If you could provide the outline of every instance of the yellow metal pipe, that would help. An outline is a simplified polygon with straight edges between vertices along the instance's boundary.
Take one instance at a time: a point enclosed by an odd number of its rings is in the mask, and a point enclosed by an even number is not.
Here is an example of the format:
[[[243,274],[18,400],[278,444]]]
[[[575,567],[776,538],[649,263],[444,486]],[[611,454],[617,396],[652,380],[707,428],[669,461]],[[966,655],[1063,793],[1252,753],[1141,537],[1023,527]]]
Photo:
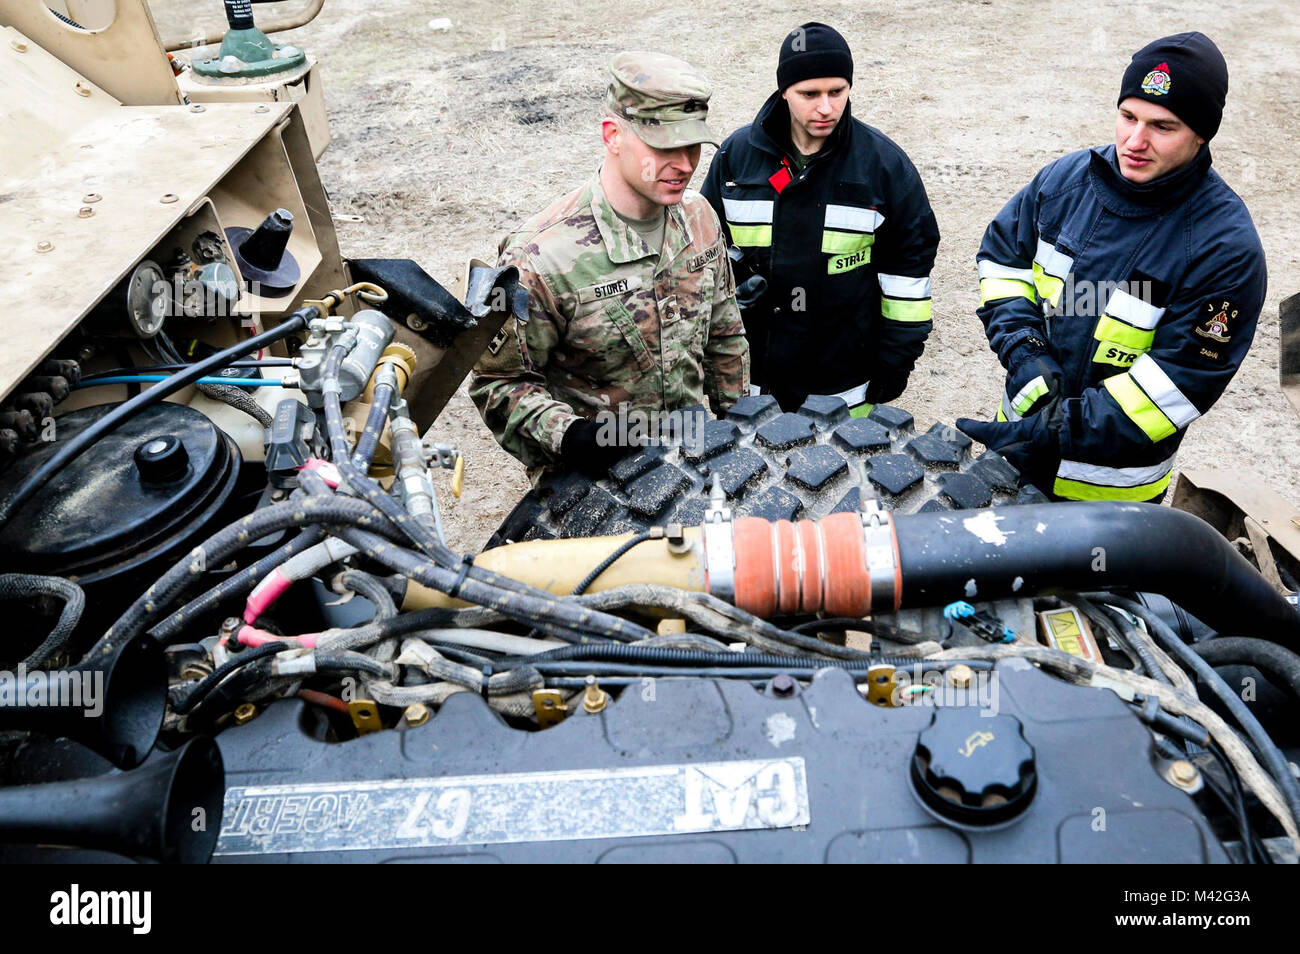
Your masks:
[[[568,595],[592,569],[634,535],[531,541],[511,544],[485,551],[475,558],[474,565],[559,595]],[[685,590],[705,592],[706,584],[699,527],[685,529],[685,543],[671,547],[665,538],[643,541],[623,555],[590,585],[587,592],[593,593],[633,583],[666,585]],[[402,611],[426,608],[460,608],[471,605],[410,580]]]

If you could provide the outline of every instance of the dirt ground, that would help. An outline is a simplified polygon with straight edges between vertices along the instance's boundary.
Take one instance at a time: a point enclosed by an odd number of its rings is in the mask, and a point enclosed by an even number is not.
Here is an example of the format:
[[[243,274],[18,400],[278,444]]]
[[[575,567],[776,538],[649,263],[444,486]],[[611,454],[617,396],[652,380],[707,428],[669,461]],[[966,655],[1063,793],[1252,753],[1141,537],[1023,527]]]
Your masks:
[[[321,60],[333,140],[320,165],[335,211],[363,219],[338,226],[345,256],[411,257],[449,286],[468,256],[492,257],[499,237],[546,202],[582,182],[600,162],[598,120],[606,62],[620,49],[654,49],[681,56],[702,68],[716,85],[709,121],[723,136],[749,120],[774,87],[777,51],[784,32],[811,18],[832,24],[846,36],[855,54],[854,115],[886,132],[906,150],[922,173],[943,235],[934,277],[935,330],[901,403],[924,426],[993,410],[1003,377],[974,312],[979,300],[973,260],[984,228],[1008,198],[1042,166],[1064,152],[1110,141],[1119,80],[1132,52],[1158,36],[1196,28],[1214,38],[1228,59],[1231,82],[1223,128],[1213,144],[1216,168],[1249,205],[1267,253],[1271,286],[1252,351],[1224,397],[1190,432],[1178,459],[1181,467],[1241,468],[1300,505],[1300,426],[1278,388],[1278,302],[1300,290],[1300,227],[1296,223],[1300,182],[1292,173],[1300,131],[1300,90],[1291,79],[1300,30],[1293,0],[1162,0],[1041,0],[885,0],[796,4],[768,0],[635,4],[598,0],[467,2],[442,6],[422,0],[371,0],[363,5],[329,0],[319,18],[287,37]],[[456,548],[476,550],[528,486],[521,466],[497,447],[462,389],[432,428],[467,455],[466,492],[458,502],[440,485],[448,536]],[[163,33],[192,28],[194,0],[154,0],[155,15]],[[694,184],[702,182],[713,149],[707,147]],[[450,18],[451,29],[430,28],[434,18]],[[220,4],[204,3],[219,21]]]

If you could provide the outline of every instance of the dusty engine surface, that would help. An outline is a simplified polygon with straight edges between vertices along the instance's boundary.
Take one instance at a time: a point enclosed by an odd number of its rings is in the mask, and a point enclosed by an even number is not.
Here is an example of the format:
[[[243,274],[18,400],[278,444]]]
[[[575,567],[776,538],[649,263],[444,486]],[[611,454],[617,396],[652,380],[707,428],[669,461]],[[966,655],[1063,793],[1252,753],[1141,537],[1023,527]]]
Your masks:
[[[637,684],[597,715],[577,714],[546,733],[528,734],[510,728],[470,693],[454,696],[430,723],[334,746],[312,736],[313,717],[301,703],[276,703],[253,724],[230,730],[219,739],[228,774],[225,814],[213,861],[280,862],[394,861],[935,863],[1227,862],[1227,856],[1190,795],[1166,782],[1146,728],[1114,695],[1065,686],[1025,664],[1011,662],[962,689],[947,685],[934,704],[884,709],[864,701],[846,672],[824,670],[805,688],[775,679],[758,691],[735,681],[661,678]],[[964,811],[962,795],[986,804]]]

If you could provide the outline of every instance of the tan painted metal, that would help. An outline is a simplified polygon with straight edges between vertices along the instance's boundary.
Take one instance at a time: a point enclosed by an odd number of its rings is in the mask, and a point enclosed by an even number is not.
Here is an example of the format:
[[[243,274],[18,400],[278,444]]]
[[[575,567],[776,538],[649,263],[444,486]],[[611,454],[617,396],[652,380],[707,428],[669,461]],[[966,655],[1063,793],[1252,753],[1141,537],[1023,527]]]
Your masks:
[[[324,6],[324,0],[309,0],[300,10],[275,18],[257,17],[256,24],[257,28],[268,35],[301,27],[316,17]],[[195,46],[209,45],[220,41],[225,31],[224,24],[209,31],[200,30],[191,35],[177,35],[169,36],[163,41],[165,50],[172,52]]]
[[[255,80],[233,82],[228,80],[209,81],[187,68],[176,78],[179,88],[191,102],[293,102],[298,104],[312,145],[313,156],[318,159],[330,143],[330,134],[319,68],[315,58],[308,56],[306,64],[300,69]]]
[[[147,3],[143,0],[114,0],[116,15],[108,26],[98,30],[84,30],[62,22],[52,13],[45,0],[5,0],[0,6],[0,25],[14,28],[43,48],[74,71],[127,105],[175,105],[181,102],[180,93]]]
[[[190,106],[127,105],[87,80],[28,36],[6,27],[0,35],[0,137],[7,145],[0,161],[0,231],[8,240],[0,249],[0,294],[14,304],[0,320],[6,346],[0,353],[0,396],[6,393],[37,365],[145,256],[167,258],[201,231],[223,232],[229,226],[255,227],[272,209],[283,207],[295,214],[295,229],[290,245],[304,276],[291,295],[273,297],[245,295],[235,315],[254,329],[275,324],[303,298],[316,298],[349,283],[305,122],[292,102],[215,102]]]
[[[597,565],[632,535],[533,541],[511,544],[485,551],[475,558],[475,565],[559,595],[567,595]],[[592,593],[630,584],[660,584],[683,590],[702,592],[707,590],[702,558],[699,527],[685,529],[687,547],[681,552],[672,552],[666,539],[648,540],[632,548],[602,574],[587,590]],[[431,607],[456,608],[472,605],[411,581],[401,609],[407,610]]]

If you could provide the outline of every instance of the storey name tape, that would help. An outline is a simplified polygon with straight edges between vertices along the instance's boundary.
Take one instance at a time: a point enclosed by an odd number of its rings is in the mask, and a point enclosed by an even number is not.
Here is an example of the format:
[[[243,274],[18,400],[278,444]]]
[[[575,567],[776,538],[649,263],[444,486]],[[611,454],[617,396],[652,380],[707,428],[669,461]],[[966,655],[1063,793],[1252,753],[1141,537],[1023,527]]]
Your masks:
[[[221,856],[410,848],[612,838],[806,826],[810,821],[806,770],[802,757],[584,770],[371,781],[334,782],[229,787],[226,792],[222,830],[214,854]]]

